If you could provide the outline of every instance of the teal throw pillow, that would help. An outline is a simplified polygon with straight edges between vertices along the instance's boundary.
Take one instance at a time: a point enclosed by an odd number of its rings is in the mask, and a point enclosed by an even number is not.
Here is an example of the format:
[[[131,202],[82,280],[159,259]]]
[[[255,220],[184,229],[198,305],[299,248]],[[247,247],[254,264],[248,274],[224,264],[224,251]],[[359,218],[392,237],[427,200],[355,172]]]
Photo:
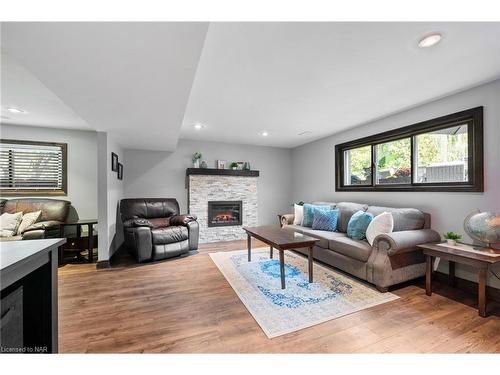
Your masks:
[[[314,210],[317,209],[324,211],[330,210],[332,208],[328,205],[320,205],[304,204],[302,226],[308,227],[312,227],[313,220],[314,214]]]
[[[316,230],[335,231],[337,227],[337,223],[339,211],[340,210],[336,209],[325,211],[319,209],[315,209],[313,218],[312,229]]]
[[[366,238],[366,231],[370,223],[373,219],[373,215],[369,213],[360,210],[354,213],[348,223],[347,230],[347,236],[353,239],[360,240]]]

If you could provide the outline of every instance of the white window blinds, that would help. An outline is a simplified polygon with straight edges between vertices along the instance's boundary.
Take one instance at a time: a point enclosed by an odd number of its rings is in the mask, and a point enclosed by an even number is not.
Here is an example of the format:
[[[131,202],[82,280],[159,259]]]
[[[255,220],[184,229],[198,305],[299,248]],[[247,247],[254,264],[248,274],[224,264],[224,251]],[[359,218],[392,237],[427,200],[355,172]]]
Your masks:
[[[26,190],[31,191],[49,192],[52,191],[61,191],[65,189],[65,145],[46,144],[33,142],[13,142],[3,141],[0,144],[0,187],[3,192],[13,191],[13,192]]]

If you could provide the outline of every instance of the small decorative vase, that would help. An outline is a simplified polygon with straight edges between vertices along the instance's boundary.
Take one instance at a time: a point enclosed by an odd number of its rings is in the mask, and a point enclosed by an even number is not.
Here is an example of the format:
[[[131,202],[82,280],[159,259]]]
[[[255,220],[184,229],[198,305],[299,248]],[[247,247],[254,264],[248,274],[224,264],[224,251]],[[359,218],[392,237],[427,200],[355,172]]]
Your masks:
[[[243,169],[246,170],[250,170],[250,164],[249,162],[245,162],[244,165]]]
[[[456,246],[457,243],[456,240],[451,239],[447,239],[446,241],[448,245],[452,246]]]
[[[207,162],[204,160],[201,162],[200,168],[204,169],[208,168]]]
[[[199,159],[195,159],[197,160],[193,161],[193,167],[195,168],[199,168],[200,166]]]

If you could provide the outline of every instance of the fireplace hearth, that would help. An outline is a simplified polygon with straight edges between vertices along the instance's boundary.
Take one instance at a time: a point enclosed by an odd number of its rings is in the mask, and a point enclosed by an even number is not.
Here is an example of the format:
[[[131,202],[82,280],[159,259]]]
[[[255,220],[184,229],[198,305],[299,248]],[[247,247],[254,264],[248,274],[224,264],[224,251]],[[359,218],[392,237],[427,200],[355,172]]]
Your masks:
[[[242,225],[242,201],[208,201],[208,218],[207,222],[209,227],[226,226],[231,226]]]

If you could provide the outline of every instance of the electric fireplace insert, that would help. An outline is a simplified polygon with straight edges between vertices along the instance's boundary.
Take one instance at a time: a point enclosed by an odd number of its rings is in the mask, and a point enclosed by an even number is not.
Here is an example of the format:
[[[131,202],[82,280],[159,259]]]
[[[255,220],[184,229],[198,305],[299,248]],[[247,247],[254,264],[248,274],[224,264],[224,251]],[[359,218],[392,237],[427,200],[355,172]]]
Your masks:
[[[231,226],[242,225],[242,201],[208,201],[208,227],[225,226]]]

